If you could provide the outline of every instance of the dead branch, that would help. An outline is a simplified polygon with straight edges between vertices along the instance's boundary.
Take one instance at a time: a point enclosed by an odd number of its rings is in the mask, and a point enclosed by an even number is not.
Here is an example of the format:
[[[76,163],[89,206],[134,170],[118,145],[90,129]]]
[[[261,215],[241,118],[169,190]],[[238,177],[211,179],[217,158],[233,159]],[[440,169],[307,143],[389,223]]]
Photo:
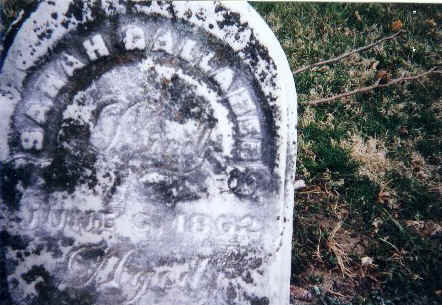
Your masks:
[[[344,222],[340,221],[339,221],[333,229],[329,236],[327,240],[327,246],[330,251],[334,254],[343,277],[347,276],[351,279],[354,275],[351,271],[349,267],[347,267],[348,264],[351,259],[349,257],[342,245],[338,243],[335,239],[335,237],[336,233],[340,230]]]
[[[418,74],[414,76],[402,77],[392,80],[384,84],[381,84],[378,82],[374,85],[357,89],[352,91],[326,98],[315,100],[311,102],[302,102],[302,104],[310,105],[315,106],[323,104],[327,104],[334,100],[340,99],[349,96],[359,93],[366,92],[378,88],[383,88],[391,86],[405,81],[409,81],[418,79],[433,73],[442,73],[442,70],[436,70],[436,67],[434,67],[428,71]]]
[[[390,40],[395,38],[402,33],[402,29],[396,33],[392,35],[383,38],[373,43],[363,47],[359,48],[347,53],[345,53],[337,57],[323,61],[318,62],[308,66],[306,66],[294,71],[293,74],[296,74],[312,68],[315,67],[331,63],[338,61],[355,53],[357,53],[371,48],[387,40]]]

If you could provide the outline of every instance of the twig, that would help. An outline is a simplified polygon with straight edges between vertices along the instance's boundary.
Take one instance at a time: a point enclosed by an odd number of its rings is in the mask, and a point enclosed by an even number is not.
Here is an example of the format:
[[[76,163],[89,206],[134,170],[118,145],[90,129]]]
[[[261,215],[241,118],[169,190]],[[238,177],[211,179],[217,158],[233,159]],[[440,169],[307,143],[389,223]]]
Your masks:
[[[326,98],[315,100],[311,102],[302,102],[302,104],[310,105],[315,106],[323,104],[327,104],[334,100],[339,99],[359,93],[366,92],[378,88],[383,88],[391,86],[404,81],[409,81],[424,77],[429,74],[436,73],[442,73],[442,70],[436,70],[436,67],[434,67],[428,71],[418,74],[414,76],[404,77],[397,78],[392,80],[387,83],[383,84],[376,83],[375,85],[370,86],[361,88],[341,94]]]
[[[319,260],[320,262],[324,261],[322,259],[322,257],[320,253],[320,247],[322,232],[321,227],[322,226],[318,225],[319,231],[319,239],[317,245],[317,247],[315,255]]]
[[[342,298],[346,297],[344,295],[338,292],[336,292],[328,288],[324,289],[329,293],[337,296]]]
[[[343,222],[339,221],[333,229],[328,238],[327,242],[327,246],[330,251],[335,255],[337,262],[338,265],[342,273],[343,277],[347,276],[351,279],[354,275],[351,271],[346,265],[346,264],[350,259],[342,246],[342,245],[337,242],[336,243],[335,236],[338,231],[339,231],[343,224]]]
[[[8,35],[12,29],[18,25],[22,20],[25,14],[24,10],[21,10],[18,15],[14,20],[9,26],[6,32],[6,35]]]
[[[345,53],[337,57],[323,61],[318,62],[308,66],[306,66],[294,71],[293,74],[296,74],[312,68],[315,67],[331,63],[338,61],[355,53],[357,53],[366,50],[375,46],[383,42],[384,41],[393,39],[402,33],[402,29],[396,33],[392,35],[383,38],[373,43],[363,47],[359,48],[347,53]]]

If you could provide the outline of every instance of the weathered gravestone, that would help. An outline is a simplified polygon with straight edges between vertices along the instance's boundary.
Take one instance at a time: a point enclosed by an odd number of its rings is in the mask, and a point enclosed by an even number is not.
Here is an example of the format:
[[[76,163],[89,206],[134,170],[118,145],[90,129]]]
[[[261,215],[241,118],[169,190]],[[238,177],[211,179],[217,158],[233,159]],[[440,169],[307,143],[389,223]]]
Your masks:
[[[2,293],[5,304],[172,305],[217,305],[226,304],[281,305],[289,303],[293,195],[296,143],[296,92],[286,58],[274,35],[255,11],[246,3],[111,1],[48,1],[42,2],[23,24],[11,45],[5,45],[0,80],[1,229]]]

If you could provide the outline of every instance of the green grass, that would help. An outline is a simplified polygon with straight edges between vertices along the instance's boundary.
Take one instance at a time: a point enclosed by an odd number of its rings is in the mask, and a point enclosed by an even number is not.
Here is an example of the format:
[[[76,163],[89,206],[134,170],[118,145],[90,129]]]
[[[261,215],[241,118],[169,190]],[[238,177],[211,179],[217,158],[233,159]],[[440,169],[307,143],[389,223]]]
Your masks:
[[[326,69],[308,70],[295,75],[299,106],[299,140],[297,178],[306,180],[307,188],[297,193],[293,244],[292,283],[307,289],[317,286],[322,293],[311,304],[440,304],[442,291],[441,266],[442,259],[441,232],[422,229],[430,224],[441,225],[441,121],[440,98],[441,94],[440,75],[352,96],[347,101],[338,100],[331,104],[314,107],[307,106],[310,101],[375,84],[377,70],[386,70],[395,79],[404,73],[417,74],[441,63],[440,56],[442,5],[427,5],[291,3],[254,3],[253,5],[273,29],[285,51],[293,71],[309,64],[334,57],[392,34],[391,24],[400,19],[404,31],[398,38],[330,65]],[[342,277],[336,255],[326,242],[338,220],[344,224],[334,237],[346,252],[345,263],[353,275]],[[356,154],[355,151],[374,140],[379,145],[374,152]],[[374,266],[361,266],[361,259],[364,255],[373,258]],[[387,168],[379,167],[378,171],[367,175],[367,169],[377,168],[375,163],[383,161]],[[338,279],[330,284],[328,276],[331,272]],[[352,289],[342,289],[338,282],[349,284]],[[409,226],[413,221],[419,223],[421,227]],[[330,286],[337,295],[326,290]],[[362,144],[354,141],[361,138]]]

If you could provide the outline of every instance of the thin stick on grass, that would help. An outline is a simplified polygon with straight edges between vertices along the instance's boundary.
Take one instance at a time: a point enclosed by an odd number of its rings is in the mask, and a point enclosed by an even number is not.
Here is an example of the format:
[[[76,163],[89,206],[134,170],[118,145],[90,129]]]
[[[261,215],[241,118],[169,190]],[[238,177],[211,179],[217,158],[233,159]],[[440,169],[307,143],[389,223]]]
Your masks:
[[[338,231],[339,231],[343,224],[343,222],[339,221],[333,229],[328,238],[327,242],[327,246],[330,251],[335,255],[337,262],[338,265],[342,273],[343,278],[347,277],[352,278],[354,275],[351,271],[346,265],[350,260],[350,259],[342,246],[335,240],[335,236]]]
[[[337,296],[342,298],[346,297],[344,295],[338,292],[336,292],[330,289],[331,288],[326,288],[325,290],[329,293]]]
[[[330,59],[318,62],[311,65],[306,66],[294,71],[293,74],[296,74],[315,67],[335,62],[340,60],[351,55],[371,48],[387,40],[390,40],[395,38],[401,34],[403,30],[401,30],[396,33],[392,35],[383,38],[373,43],[363,47],[359,48],[347,53],[345,53],[337,57]]]
[[[323,261],[322,258],[321,254],[320,253],[320,248],[322,232],[320,224],[318,227],[319,229],[319,239],[317,245],[317,247],[315,255],[321,263]]]
[[[361,88],[341,94],[337,95],[327,98],[320,99],[309,102],[301,102],[304,104],[314,106],[325,104],[328,104],[333,101],[339,99],[353,95],[359,93],[370,91],[377,88],[383,88],[387,87],[406,81],[410,81],[415,80],[434,73],[442,73],[442,70],[436,70],[436,67],[434,67],[428,71],[412,76],[396,78],[384,84],[377,83],[371,86]]]

